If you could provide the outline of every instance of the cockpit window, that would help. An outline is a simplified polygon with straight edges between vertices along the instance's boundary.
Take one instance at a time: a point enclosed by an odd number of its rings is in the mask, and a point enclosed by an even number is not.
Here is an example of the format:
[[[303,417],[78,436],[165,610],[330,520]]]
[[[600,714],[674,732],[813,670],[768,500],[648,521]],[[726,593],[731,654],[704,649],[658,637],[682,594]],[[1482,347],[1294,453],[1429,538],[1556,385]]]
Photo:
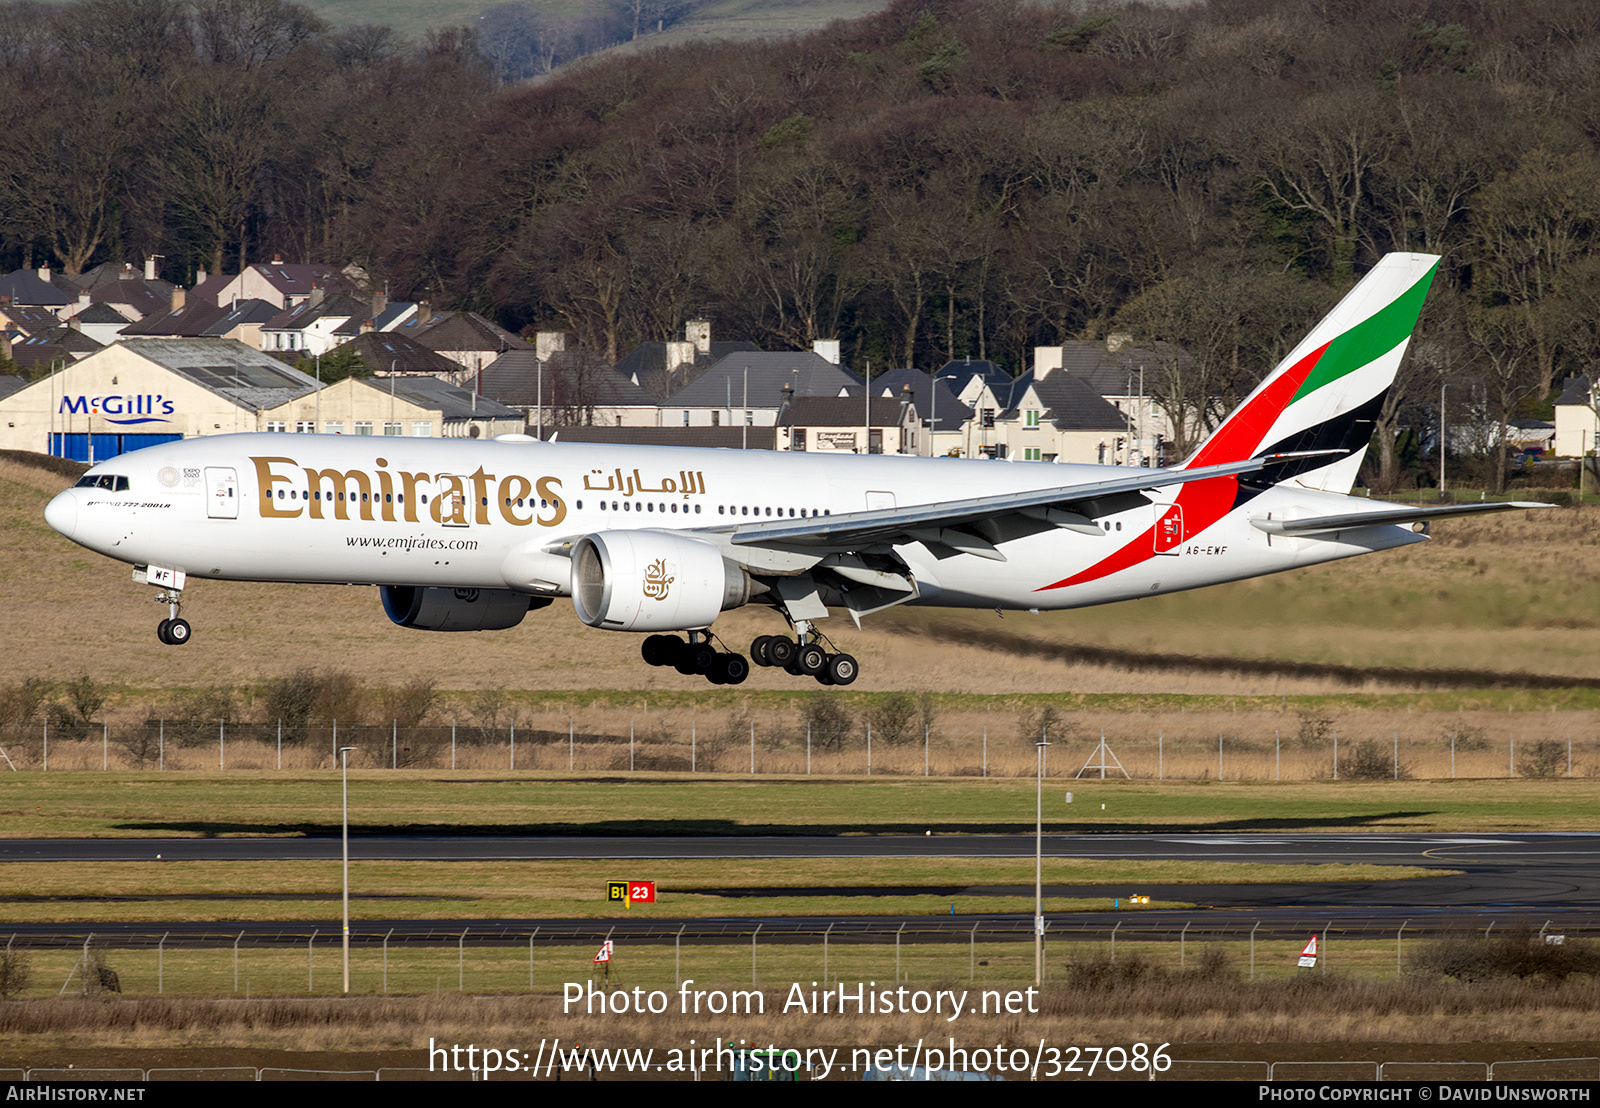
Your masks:
[[[82,488],[96,488],[111,491],[128,491],[130,487],[128,477],[120,475],[100,474],[101,475],[87,475],[79,479],[73,487]]]

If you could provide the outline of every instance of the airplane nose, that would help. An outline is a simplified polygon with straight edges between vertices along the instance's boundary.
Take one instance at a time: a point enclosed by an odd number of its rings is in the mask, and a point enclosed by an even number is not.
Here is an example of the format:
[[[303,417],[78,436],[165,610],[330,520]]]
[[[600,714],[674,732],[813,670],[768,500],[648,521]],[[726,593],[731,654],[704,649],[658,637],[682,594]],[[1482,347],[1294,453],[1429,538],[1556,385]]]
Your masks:
[[[75,495],[71,489],[60,493],[50,501],[45,510],[45,518],[48,525],[63,536],[72,538],[77,527],[78,507]]]

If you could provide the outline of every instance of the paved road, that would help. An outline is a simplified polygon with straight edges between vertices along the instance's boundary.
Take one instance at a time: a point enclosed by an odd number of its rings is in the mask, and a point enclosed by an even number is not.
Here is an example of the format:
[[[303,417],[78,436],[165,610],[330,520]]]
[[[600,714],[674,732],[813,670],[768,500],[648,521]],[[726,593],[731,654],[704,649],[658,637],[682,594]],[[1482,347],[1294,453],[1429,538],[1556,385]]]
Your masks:
[[[1187,901],[1219,908],[1396,915],[1467,910],[1585,913],[1600,911],[1600,834],[1373,834],[1185,835],[1047,835],[1043,849],[1051,857],[1295,863],[1359,863],[1456,869],[1460,875],[1401,881],[1319,882],[1249,885],[1139,884],[1138,888],[1050,886],[1051,896],[1144,892],[1158,899]],[[675,838],[371,836],[351,839],[351,857],[360,860],[427,860],[431,861],[581,859],[618,862],[659,859],[955,857],[1028,858],[1034,853],[1032,836],[972,836],[704,837]],[[0,861],[56,862],[146,860],[336,860],[341,842],[331,838],[116,839],[12,840],[0,842]],[[945,895],[1030,889],[1028,867],[1019,866],[1018,886],[976,889],[954,885],[937,890]],[[729,913],[738,911],[737,890],[730,890]]]

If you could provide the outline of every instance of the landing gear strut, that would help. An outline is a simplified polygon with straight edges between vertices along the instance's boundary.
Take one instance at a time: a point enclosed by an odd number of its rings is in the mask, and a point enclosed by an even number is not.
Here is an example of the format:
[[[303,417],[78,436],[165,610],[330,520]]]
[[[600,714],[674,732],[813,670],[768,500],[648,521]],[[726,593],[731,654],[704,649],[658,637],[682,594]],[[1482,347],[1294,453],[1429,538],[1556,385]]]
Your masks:
[[[781,668],[797,676],[811,676],[824,685],[850,685],[860,673],[857,660],[849,654],[828,652],[821,643],[822,637],[807,621],[794,621],[799,642],[784,636],[761,636],[753,640],[750,651],[752,660],[758,665]]]
[[[704,675],[711,683],[736,685],[745,682],[750,672],[749,662],[741,655],[730,652],[719,652],[712,646],[710,633],[705,631],[690,631],[688,641],[673,635],[652,635],[646,638],[641,648],[642,660],[653,666],[672,666],[685,675]]]
[[[157,630],[157,637],[164,645],[184,645],[189,641],[192,633],[191,624],[178,616],[181,609],[181,590],[172,589],[155,595],[156,602],[168,604],[169,617],[160,621]]]

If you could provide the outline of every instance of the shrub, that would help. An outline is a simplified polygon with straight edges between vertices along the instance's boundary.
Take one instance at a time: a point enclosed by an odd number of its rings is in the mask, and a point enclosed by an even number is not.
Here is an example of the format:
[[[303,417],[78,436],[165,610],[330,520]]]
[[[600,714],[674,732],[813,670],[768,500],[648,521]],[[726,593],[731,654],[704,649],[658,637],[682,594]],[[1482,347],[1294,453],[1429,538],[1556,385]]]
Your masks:
[[[1299,717],[1299,727],[1293,741],[1304,747],[1313,747],[1320,749],[1332,743],[1334,735],[1334,721],[1332,717],[1321,716],[1311,712],[1300,712]]]
[[[864,712],[865,721],[871,728],[874,739],[892,745],[900,745],[921,738],[921,725],[916,700],[908,693],[901,692],[883,696]]]
[[[305,739],[320,693],[320,684],[315,667],[303,667],[289,675],[269,680],[263,688],[262,699],[264,718],[269,724],[282,723],[284,740],[296,743]]]
[[[1033,745],[1040,741],[1042,736],[1047,736],[1051,741],[1071,735],[1071,729],[1065,722],[1055,707],[1051,705],[1046,705],[1036,710],[1026,710],[1019,714],[1017,735],[1024,744]]]
[[[1409,767],[1402,761],[1397,766],[1394,745],[1375,740],[1362,740],[1347,745],[1340,749],[1338,775],[1341,779],[1368,780],[1408,779],[1412,776]]]
[[[1564,743],[1552,739],[1523,744],[1518,747],[1517,770],[1521,776],[1533,778],[1551,778],[1564,775],[1567,765],[1567,749]]]
[[[809,727],[810,739],[816,748],[824,750],[840,750],[856,731],[856,723],[848,710],[833,696],[819,691],[806,700],[801,710],[801,727]]]
[[[1591,943],[1571,940],[1558,944],[1547,942],[1543,936],[1525,926],[1494,935],[1444,939],[1421,945],[1410,961],[1410,972],[1429,977],[1446,977],[1464,981],[1479,981],[1500,978],[1541,979],[1556,982],[1577,974],[1592,975],[1600,973],[1600,954]]]
[[[24,951],[14,948],[9,942],[0,954],[0,999],[6,999],[19,994],[27,987],[31,973],[29,961]]]

